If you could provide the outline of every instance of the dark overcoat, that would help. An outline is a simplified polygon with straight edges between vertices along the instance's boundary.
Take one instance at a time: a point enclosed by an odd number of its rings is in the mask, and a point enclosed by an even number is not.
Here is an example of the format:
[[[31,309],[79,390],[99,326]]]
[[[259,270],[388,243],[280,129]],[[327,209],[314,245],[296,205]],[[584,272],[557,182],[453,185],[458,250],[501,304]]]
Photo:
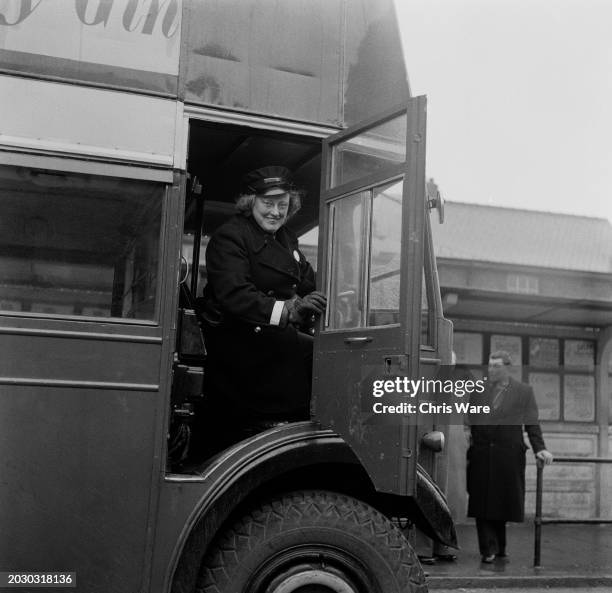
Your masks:
[[[525,468],[526,447],[522,431],[526,430],[534,454],[545,448],[542,434],[538,421],[538,411],[533,391],[530,386],[511,379],[497,410],[493,410],[492,393],[488,390],[480,397],[471,399],[473,403],[480,403],[491,406],[492,411],[490,415],[471,415],[469,419],[472,439],[467,454],[467,488],[469,496],[468,509],[468,516],[484,519],[520,522],[524,520]]]
[[[205,326],[207,353],[205,386],[208,393],[233,414],[254,419],[287,419],[307,415],[312,371],[312,338],[289,324],[281,327],[273,317],[274,306],[297,295],[304,296],[315,289],[315,273],[299,249],[296,235],[283,225],[274,235],[264,231],[253,218],[238,214],[218,229],[211,238],[206,251],[208,282],[204,292],[205,317],[212,321]]]

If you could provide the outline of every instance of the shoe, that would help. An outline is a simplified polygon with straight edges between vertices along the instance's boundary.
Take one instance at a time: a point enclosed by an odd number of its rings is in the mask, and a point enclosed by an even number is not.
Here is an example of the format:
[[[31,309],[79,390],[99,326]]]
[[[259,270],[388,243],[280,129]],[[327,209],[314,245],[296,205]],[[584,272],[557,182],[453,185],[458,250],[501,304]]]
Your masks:
[[[493,554],[489,554],[491,555],[483,555],[481,558],[481,562],[486,564],[490,564],[494,562],[495,558],[495,555]]]
[[[419,555],[418,558],[421,564],[424,565],[434,565],[435,563],[435,559],[433,556],[429,556]]]
[[[434,558],[439,561],[446,562],[453,562],[457,560],[457,556],[455,554],[447,553],[445,554],[434,554]]]

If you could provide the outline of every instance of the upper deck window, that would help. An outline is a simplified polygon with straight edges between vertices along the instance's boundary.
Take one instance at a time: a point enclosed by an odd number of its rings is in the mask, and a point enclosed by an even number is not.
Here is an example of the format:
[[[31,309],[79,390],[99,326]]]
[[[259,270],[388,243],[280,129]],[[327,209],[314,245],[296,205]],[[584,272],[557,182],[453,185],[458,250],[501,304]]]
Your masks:
[[[163,185],[154,182],[8,166],[0,167],[0,310],[39,314],[151,320],[155,319],[160,251],[160,238]]]

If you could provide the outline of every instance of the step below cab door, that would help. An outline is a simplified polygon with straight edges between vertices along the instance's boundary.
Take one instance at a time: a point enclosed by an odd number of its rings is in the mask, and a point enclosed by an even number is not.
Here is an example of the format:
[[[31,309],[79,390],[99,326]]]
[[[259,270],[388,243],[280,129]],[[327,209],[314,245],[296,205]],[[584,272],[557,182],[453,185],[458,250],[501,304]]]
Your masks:
[[[355,452],[379,491],[407,495],[414,493],[417,435],[415,423],[417,396],[412,392],[408,379],[419,378],[419,347],[421,327],[421,289],[423,268],[425,207],[425,153],[426,97],[415,97],[405,104],[329,138],[324,142],[319,249],[319,285],[328,295],[328,308],[315,341],[315,357],[312,406],[314,418],[343,437]]]

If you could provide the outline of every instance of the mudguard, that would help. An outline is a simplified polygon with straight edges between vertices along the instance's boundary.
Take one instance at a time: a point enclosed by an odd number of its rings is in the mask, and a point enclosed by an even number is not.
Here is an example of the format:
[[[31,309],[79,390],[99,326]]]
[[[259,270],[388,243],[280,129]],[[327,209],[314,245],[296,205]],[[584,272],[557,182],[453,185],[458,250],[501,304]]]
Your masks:
[[[416,496],[410,501],[410,517],[420,530],[433,540],[454,548],[458,548],[456,531],[450,511],[444,495],[423,467],[417,464],[417,473]]]

